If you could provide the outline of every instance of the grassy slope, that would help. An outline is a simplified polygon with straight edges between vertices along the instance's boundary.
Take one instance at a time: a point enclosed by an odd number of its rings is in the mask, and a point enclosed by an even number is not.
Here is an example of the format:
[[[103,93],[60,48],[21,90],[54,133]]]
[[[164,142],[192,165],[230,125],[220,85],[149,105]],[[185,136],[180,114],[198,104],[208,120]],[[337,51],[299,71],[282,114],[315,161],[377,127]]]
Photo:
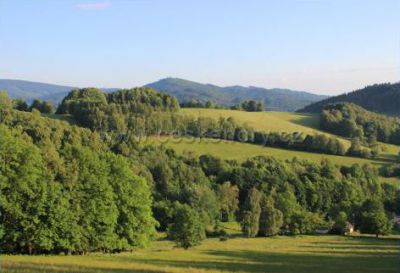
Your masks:
[[[319,115],[317,114],[278,112],[250,112],[230,110],[191,108],[183,108],[180,113],[196,116],[201,116],[214,118],[225,117],[233,117],[239,123],[248,125],[260,131],[283,132],[302,132],[310,134],[326,134],[326,135],[339,138],[348,148],[351,142],[347,139],[321,131],[319,127]],[[399,154],[399,147],[387,144],[381,144],[386,150],[381,154],[382,158],[391,160]]]
[[[290,150],[268,147],[264,147],[251,144],[228,141],[223,141],[212,139],[202,139],[184,138],[179,140],[166,137],[152,137],[148,139],[147,143],[157,144],[172,148],[179,153],[192,152],[198,155],[209,154],[226,159],[232,159],[240,161],[244,161],[250,157],[261,155],[272,156],[282,160],[291,159],[294,157],[319,162],[324,158],[331,160],[334,164],[341,165],[350,165],[356,163],[362,164],[369,163],[378,166],[386,163],[385,161],[364,159],[360,158],[352,157],[329,155]]]
[[[87,256],[1,256],[2,264],[2,272],[28,273],[39,272],[49,273],[62,272],[101,273],[109,272],[113,273],[144,272],[173,272],[177,273],[212,272],[287,273],[291,272],[302,273],[347,273],[376,273],[397,273],[399,268],[399,240],[392,238],[378,239],[367,237],[313,236],[305,236],[291,237],[262,238],[246,239],[248,238],[235,237],[224,242],[214,239],[208,239],[200,246],[187,250],[175,248],[171,241],[161,240],[154,242],[150,248],[129,253],[107,255],[101,254],[91,254]]]
[[[239,123],[246,123],[250,126],[259,130],[268,131],[300,132],[311,133],[315,133],[319,125],[319,116],[315,114],[306,114],[282,112],[249,112],[233,110],[213,109],[189,108],[184,108],[180,111],[185,114],[215,118],[224,117],[233,117]]]

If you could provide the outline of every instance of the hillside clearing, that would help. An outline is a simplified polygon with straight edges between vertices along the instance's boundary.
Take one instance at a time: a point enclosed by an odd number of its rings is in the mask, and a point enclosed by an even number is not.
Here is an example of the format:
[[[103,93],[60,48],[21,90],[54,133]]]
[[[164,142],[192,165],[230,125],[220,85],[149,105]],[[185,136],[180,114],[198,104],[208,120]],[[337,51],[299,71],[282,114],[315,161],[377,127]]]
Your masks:
[[[193,108],[182,108],[180,113],[197,117],[207,117],[217,119],[221,117],[227,118],[232,117],[240,124],[245,124],[259,131],[274,132],[286,132],[290,133],[297,132],[302,132],[306,134],[324,134],[328,136],[337,138],[344,144],[347,149],[350,145],[350,141],[345,138],[322,131],[319,126],[319,114],[282,112],[248,112],[235,110],[215,109]],[[388,160],[393,160],[399,153],[399,147],[389,144],[379,143],[383,149],[380,158]]]
[[[180,114],[186,114],[197,117],[202,116],[217,119],[220,117],[232,117],[240,124],[245,124],[258,130],[270,132],[302,132],[306,134],[325,134],[331,137],[337,138],[344,144],[347,149],[350,145],[350,140],[331,134],[319,130],[319,114],[279,112],[249,112],[233,110],[192,108],[181,108]],[[329,158],[334,162],[340,165],[358,163],[369,163],[381,165],[389,161],[393,161],[399,155],[399,147],[389,144],[380,143],[382,150],[379,160],[372,160],[352,157],[348,158],[341,156],[318,154],[266,147],[267,150],[259,150],[260,147],[255,147],[249,148],[249,146],[240,153],[236,154],[226,151],[226,147],[219,148],[203,147],[186,149],[189,150],[211,150],[211,154],[220,156],[227,159],[232,159],[243,160],[254,155],[264,155],[267,153],[280,159],[290,159],[296,156],[306,159],[319,161],[323,158]],[[69,122],[72,125],[77,125],[71,116],[65,115],[43,114],[45,117]],[[189,147],[183,143],[181,148],[175,143],[174,147],[179,151],[182,151]],[[220,155],[212,152],[216,149]]]
[[[180,112],[188,115],[214,118],[225,117],[233,117],[235,121],[241,124],[246,124],[260,131],[283,132],[301,132],[313,134],[316,133],[319,125],[319,115],[315,114],[307,114],[283,112],[249,112],[236,110],[214,109],[192,108],[184,108],[180,110]]]
[[[282,149],[279,148],[265,147],[257,145],[223,140],[201,138],[203,139],[193,138],[186,138],[176,139],[169,137],[150,137],[143,143],[147,143],[166,146],[173,149],[179,153],[192,152],[197,155],[208,154],[230,160],[234,160],[243,161],[251,157],[262,155],[265,156],[272,156],[282,160],[287,160],[295,157],[302,159],[318,162],[325,158],[331,160],[334,164],[341,165],[364,164],[368,163],[378,167],[388,163],[382,160],[373,160],[354,157],[330,155]]]

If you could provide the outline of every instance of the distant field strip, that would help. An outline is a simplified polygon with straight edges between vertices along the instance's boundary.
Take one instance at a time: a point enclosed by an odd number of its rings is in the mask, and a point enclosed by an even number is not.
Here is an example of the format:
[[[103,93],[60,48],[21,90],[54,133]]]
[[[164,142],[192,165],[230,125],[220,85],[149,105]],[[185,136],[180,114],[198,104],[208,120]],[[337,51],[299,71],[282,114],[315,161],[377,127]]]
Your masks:
[[[381,166],[388,163],[380,160],[365,159],[356,157],[338,156],[290,150],[278,148],[266,147],[253,144],[214,139],[183,138],[177,139],[170,137],[149,137],[144,143],[159,145],[163,145],[173,149],[179,153],[192,152],[197,155],[208,154],[226,159],[243,161],[251,157],[261,155],[268,156],[272,156],[282,160],[291,159],[295,157],[312,161],[319,162],[325,158],[338,165],[350,165],[356,163],[362,164],[369,163],[376,166]]]

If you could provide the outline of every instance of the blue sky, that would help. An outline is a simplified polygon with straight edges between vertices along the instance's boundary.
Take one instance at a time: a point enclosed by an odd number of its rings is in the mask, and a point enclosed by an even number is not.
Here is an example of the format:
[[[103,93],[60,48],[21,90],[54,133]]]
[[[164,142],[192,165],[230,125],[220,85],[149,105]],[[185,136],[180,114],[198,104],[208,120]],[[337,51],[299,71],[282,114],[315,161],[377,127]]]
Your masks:
[[[374,83],[400,81],[400,0],[357,1],[353,0],[275,0],[120,0],[60,0],[56,1],[28,0],[0,0],[0,78],[13,78],[79,86],[124,87],[138,86],[166,77],[179,77],[196,81],[224,85],[252,85],[266,87],[281,87],[327,94],[335,94],[352,90]]]

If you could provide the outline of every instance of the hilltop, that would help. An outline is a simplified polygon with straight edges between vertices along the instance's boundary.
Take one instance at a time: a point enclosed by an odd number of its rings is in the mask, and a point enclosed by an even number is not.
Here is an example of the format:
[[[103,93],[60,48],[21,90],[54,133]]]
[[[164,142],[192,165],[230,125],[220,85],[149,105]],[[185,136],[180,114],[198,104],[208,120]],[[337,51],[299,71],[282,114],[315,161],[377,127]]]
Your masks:
[[[368,110],[381,113],[395,115],[400,115],[400,83],[387,83],[383,84],[375,84],[349,93],[345,93],[340,95],[328,98],[318,102],[313,103],[297,111],[299,112],[307,112],[318,113],[322,110],[325,105],[334,103],[343,102],[351,102],[356,104]]]

